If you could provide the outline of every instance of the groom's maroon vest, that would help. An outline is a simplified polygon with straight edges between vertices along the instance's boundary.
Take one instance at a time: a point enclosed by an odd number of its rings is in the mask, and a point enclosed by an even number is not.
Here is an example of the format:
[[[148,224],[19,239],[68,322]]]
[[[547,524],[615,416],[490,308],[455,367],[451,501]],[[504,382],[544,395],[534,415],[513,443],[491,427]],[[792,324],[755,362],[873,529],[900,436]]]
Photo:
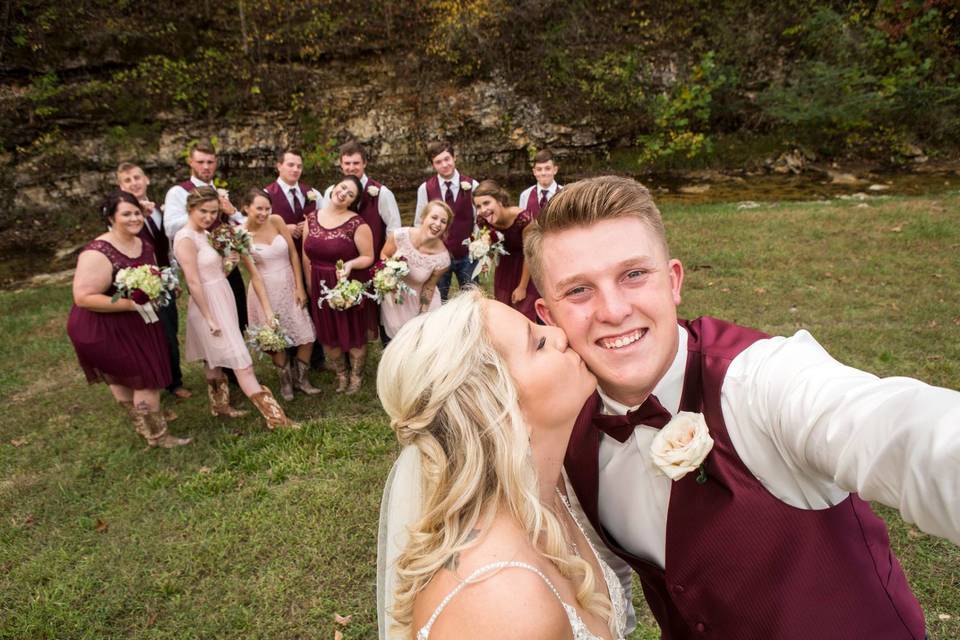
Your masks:
[[[386,225],[379,213],[379,191],[383,188],[382,184],[368,177],[367,186],[361,191],[358,213],[370,227],[373,239],[374,259],[374,264],[380,260],[380,254],[385,244],[386,238]],[[371,196],[368,191],[371,187],[375,187],[379,190],[377,196]]]
[[[731,359],[765,335],[712,318],[681,322],[689,334],[688,355],[680,410],[703,412],[715,444],[705,461],[708,482],[699,485],[693,472],[672,484],[667,517],[665,570],[622,549],[600,526],[598,514],[598,463],[599,433],[591,423],[600,406],[595,393],[577,419],[564,464],[585,513],[608,545],[638,572],[646,598],[666,640],[713,638],[720,640],[801,640],[820,639],[923,640],[924,616],[890,547],[885,525],[855,493],[834,507],[818,510],[793,508],[770,494],[746,467],[733,448],[721,413],[720,390]]]
[[[447,235],[444,242],[452,259],[460,259],[467,256],[468,248],[462,242],[469,237],[475,224],[472,196],[472,185],[470,191],[460,187],[452,207],[454,215],[447,228]],[[426,187],[427,201],[443,200],[441,192],[439,175],[434,175],[425,182]],[[473,184],[473,179],[461,173],[459,181]]]

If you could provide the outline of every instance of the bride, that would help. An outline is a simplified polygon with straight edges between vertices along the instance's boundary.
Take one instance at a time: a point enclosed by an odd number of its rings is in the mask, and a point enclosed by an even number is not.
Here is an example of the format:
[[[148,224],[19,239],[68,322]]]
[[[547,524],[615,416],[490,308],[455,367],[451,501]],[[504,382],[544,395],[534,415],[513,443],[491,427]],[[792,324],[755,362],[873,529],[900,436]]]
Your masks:
[[[626,603],[617,577],[600,559],[570,510],[561,474],[565,450],[578,412],[597,383],[558,328],[533,324],[518,312],[471,289],[434,312],[417,317],[404,326],[385,351],[378,370],[377,390],[403,450],[387,482],[382,505],[378,565],[378,609],[381,638],[430,640],[496,638],[614,640],[624,637]]]

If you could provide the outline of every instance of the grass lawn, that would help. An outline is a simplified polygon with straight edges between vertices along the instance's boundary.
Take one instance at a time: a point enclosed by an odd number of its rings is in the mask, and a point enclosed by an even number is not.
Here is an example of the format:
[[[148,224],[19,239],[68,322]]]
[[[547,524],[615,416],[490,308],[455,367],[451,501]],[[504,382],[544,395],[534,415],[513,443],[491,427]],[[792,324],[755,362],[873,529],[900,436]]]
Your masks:
[[[196,438],[194,445],[168,451],[145,449],[102,385],[87,387],[63,328],[70,305],[69,284],[0,293],[0,517],[0,638],[334,638],[334,612],[354,617],[342,631],[345,639],[375,638],[375,540],[381,485],[397,449],[372,387],[379,346],[374,347],[362,393],[351,398],[334,395],[331,373],[317,376],[325,394],[288,403],[289,413],[305,423],[300,433],[269,433],[254,416],[230,422],[209,417],[201,369],[191,364],[184,371],[195,396],[184,402],[165,401],[181,415],[171,431]],[[682,316],[711,314],[782,335],[807,327],[838,360],[883,375],[911,375],[941,386],[960,388],[960,193],[929,197],[768,204],[741,210],[736,204],[664,207],[674,254],[685,262],[687,273]],[[890,526],[894,547],[925,611],[931,640],[960,638],[960,548],[917,531],[889,509],[879,508]],[[648,614],[633,638],[660,637]],[[265,358],[256,366],[261,377],[276,390],[273,368]]]

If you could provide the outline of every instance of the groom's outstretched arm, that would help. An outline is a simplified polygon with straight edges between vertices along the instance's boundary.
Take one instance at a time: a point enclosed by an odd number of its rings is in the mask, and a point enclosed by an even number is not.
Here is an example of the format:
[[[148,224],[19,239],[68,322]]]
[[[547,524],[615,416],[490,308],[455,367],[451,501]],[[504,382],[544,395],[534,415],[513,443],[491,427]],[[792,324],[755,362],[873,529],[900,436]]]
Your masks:
[[[730,366],[722,396],[724,415],[732,417],[731,439],[747,466],[780,498],[801,508],[823,508],[841,501],[847,492],[858,492],[863,499],[878,501],[899,510],[903,518],[927,532],[960,543],[960,393],[904,377],[882,378],[838,363],[804,330],[792,337],[766,340],[742,353]],[[780,469],[761,458],[776,455],[784,463]],[[778,476],[770,487],[768,474]],[[757,474],[756,466],[766,471]]]

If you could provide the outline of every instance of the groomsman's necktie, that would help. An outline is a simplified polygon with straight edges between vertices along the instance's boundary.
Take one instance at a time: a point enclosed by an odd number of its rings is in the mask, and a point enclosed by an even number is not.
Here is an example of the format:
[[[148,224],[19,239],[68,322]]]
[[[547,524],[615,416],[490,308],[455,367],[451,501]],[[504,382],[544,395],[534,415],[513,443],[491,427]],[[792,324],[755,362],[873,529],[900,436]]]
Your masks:
[[[454,197],[452,191],[452,181],[444,181],[446,191],[444,198],[445,202],[452,208],[454,205]]]
[[[548,190],[542,188],[541,192],[541,196],[539,202],[539,207],[541,210],[545,208],[547,204],[548,200]]]
[[[148,232],[152,239],[157,261],[160,266],[165,266],[169,264],[169,242],[165,234],[159,228],[154,221],[151,215],[145,215],[145,222]]]
[[[297,190],[295,187],[290,189],[289,193],[290,193],[293,204],[292,208],[295,216],[299,220],[303,215],[303,208],[297,196]]]
[[[598,415],[593,418],[594,425],[606,434],[622,443],[626,441],[637,425],[644,425],[659,429],[666,425],[673,416],[660,403],[654,395],[650,395],[641,406],[623,416],[617,415]]]

